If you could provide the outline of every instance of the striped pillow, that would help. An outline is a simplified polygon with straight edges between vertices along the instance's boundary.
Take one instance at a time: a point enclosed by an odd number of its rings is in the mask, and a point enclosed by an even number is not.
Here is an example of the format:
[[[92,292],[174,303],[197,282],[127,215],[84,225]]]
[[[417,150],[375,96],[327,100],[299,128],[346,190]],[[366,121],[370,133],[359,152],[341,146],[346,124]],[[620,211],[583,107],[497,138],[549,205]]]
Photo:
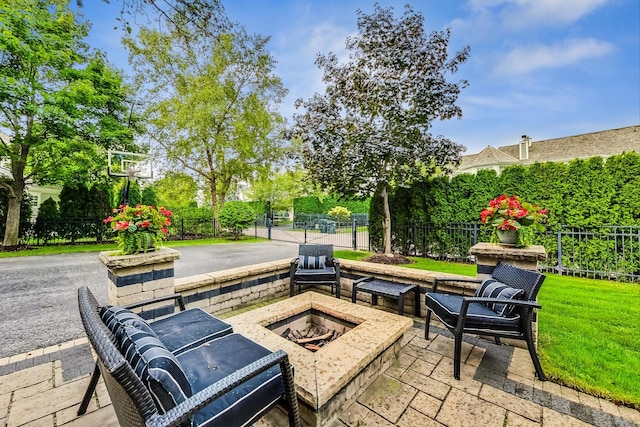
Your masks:
[[[326,256],[300,256],[300,268],[305,269],[326,269]]]
[[[482,282],[475,292],[474,296],[479,297],[505,299],[503,300],[521,299],[525,296],[525,292],[521,289],[516,289],[511,287],[492,278],[488,278]],[[491,303],[486,305],[486,306],[501,316],[508,316],[512,314],[515,308],[512,304]]]
[[[121,351],[126,359],[148,389],[157,406],[158,411],[162,414],[192,396],[191,386],[183,370],[175,356],[165,348],[156,336],[129,325],[124,325],[122,338]]]
[[[120,307],[107,305],[100,308],[99,314],[102,320],[115,336],[118,343],[122,341],[123,328],[127,325],[134,327],[157,337],[155,333],[147,322],[139,316],[129,310]]]

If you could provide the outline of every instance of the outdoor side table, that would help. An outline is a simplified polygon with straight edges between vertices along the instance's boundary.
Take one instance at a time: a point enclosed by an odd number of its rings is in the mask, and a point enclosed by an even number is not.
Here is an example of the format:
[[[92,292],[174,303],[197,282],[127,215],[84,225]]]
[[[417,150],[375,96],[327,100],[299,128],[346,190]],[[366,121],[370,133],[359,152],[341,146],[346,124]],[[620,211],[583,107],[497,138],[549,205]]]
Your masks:
[[[353,282],[352,297],[352,302],[356,303],[356,296],[358,291],[368,293],[372,295],[372,305],[377,305],[379,296],[398,300],[398,315],[404,315],[404,298],[407,293],[413,291],[415,300],[414,307],[415,316],[420,317],[419,285],[411,284],[397,283],[379,279],[369,276],[358,279]]]

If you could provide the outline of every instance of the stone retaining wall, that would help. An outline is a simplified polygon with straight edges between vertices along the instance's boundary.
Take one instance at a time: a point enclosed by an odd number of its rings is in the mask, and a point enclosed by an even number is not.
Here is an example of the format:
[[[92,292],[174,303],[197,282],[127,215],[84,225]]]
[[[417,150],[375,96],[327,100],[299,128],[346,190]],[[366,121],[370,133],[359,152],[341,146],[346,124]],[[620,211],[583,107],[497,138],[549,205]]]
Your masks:
[[[175,279],[175,292],[182,294],[188,307],[200,307],[210,312],[220,314],[289,294],[289,275],[290,259],[287,259]],[[341,297],[350,300],[354,280],[367,276],[371,276],[396,282],[416,284],[420,286],[421,315],[425,316],[424,291],[431,289],[434,277],[469,278],[464,276],[420,270],[415,270],[396,266],[346,260],[340,260],[341,276]],[[448,286],[441,289],[471,295],[475,291],[476,285],[471,283],[458,283],[456,287]],[[398,301],[379,298],[377,303],[387,306],[395,311]],[[413,313],[414,298],[405,298],[405,312]],[[357,299],[371,303],[371,295],[358,292]],[[329,292],[329,285],[317,285],[316,287]]]

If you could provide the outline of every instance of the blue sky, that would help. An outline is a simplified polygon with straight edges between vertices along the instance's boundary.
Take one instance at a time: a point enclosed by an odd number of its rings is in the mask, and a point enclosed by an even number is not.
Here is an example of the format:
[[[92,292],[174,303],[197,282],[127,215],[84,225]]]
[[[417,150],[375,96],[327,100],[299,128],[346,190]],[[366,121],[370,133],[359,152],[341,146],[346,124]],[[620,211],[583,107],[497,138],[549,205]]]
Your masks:
[[[460,95],[459,103],[463,110],[463,118],[434,123],[433,134],[441,134],[469,148],[465,154],[477,153],[488,145],[499,146],[517,143],[524,133],[535,141],[640,124],[640,0],[439,0],[405,1],[380,0],[382,7],[393,6],[396,17],[400,17],[407,2],[424,15],[426,31],[452,28],[451,52],[469,44],[472,55],[453,78],[466,78],[471,85]],[[306,98],[324,89],[320,71],[314,64],[315,54],[333,52],[346,59],[344,45],[347,36],[357,34],[356,9],[372,14],[374,1],[360,0],[222,0],[231,20],[244,24],[249,32],[271,36],[269,48],[278,63],[276,71],[290,92],[279,110],[289,119],[294,111],[293,103],[298,97]],[[104,50],[112,64],[127,72],[127,54],[120,44],[121,31],[113,29],[119,8],[115,0],[108,4],[98,0],[85,1],[83,16],[94,24],[88,43]]]

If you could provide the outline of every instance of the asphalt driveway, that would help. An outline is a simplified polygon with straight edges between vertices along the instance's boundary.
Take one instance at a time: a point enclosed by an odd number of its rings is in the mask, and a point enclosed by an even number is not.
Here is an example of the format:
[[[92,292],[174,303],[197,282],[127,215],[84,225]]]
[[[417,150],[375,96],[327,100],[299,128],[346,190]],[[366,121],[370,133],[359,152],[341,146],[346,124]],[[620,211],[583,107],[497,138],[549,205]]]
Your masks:
[[[84,335],[77,308],[76,288],[87,285],[101,303],[107,303],[107,269],[98,259],[98,253],[73,254],[0,258],[0,358],[72,340]],[[182,257],[175,262],[175,277],[183,277],[247,265],[293,257],[297,255],[298,245],[286,242],[271,241],[259,243],[214,245],[178,248]]]

